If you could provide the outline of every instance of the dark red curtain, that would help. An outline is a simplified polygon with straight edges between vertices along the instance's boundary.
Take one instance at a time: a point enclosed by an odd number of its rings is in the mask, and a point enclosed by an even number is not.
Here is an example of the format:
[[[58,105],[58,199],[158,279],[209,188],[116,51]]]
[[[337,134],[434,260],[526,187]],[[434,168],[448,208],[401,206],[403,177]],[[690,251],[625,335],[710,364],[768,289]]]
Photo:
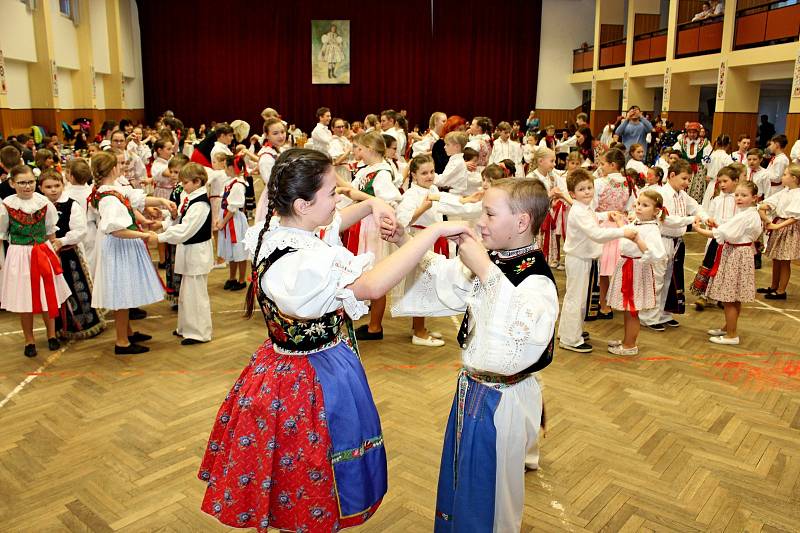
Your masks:
[[[538,67],[541,1],[517,0],[494,2],[443,0],[408,0],[402,3],[366,2],[362,0],[340,0],[336,2],[258,2],[197,0],[191,3],[139,1],[146,114],[149,122],[169,108],[188,125],[241,118],[248,121],[255,131],[260,131],[260,111],[267,106],[275,108],[288,120],[309,131],[316,121],[315,111],[318,106],[331,107],[333,114],[354,121],[387,108],[408,110],[409,122],[425,130],[430,113],[438,110],[467,117],[484,114],[496,120],[525,119],[535,102]],[[351,84],[347,85],[311,85],[311,19],[350,19]]]

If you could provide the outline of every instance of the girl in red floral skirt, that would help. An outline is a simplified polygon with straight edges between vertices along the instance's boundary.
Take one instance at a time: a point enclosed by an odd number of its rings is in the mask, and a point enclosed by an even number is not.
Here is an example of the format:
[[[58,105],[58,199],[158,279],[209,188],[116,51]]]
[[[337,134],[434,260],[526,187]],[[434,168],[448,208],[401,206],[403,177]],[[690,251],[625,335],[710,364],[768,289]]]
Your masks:
[[[247,299],[250,314],[257,299],[267,323],[270,338],[257,350],[223,402],[216,419],[198,477],[209,483],[201,509],[229,526],[266,531],[268,527],[294,531],[335,531],[363,523],[375,512],[387,490],[387,465],[380,422],[354,340],[351,322],[369,311],[364,301],[381,297],[411,271],[439,237],[470,233],[466,222],[435,223],[374,267],[371,252],[355,256],[340,244],[339,233],[370,213],[380,223],[383,237],[396,239],[394,212],[386,203],[374,197],[336,212],[336,173],[329,158],[316,150],[291,149],[278,156],[270,181],[267,218],[263,226],[257,225],[247,233],[246,244],[254,253],[253,283]]]

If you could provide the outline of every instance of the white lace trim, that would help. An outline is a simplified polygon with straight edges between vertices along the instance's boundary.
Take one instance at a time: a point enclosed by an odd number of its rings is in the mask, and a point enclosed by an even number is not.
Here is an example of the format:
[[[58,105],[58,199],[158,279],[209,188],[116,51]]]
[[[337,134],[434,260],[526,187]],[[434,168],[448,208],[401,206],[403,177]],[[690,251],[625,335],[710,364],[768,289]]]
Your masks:
[[[280,216],[272,216],[270,220],[269,229],[263,238],[264,242],[259,253],[259,259],[267,256],[275,250],[290,247],[298,249],[314,248],[324,244],[315,233],[295,228],[280,226]],[[261,221],[248,229],[245,235],[244,243],[252,261],[258,244],[259,235],[264,226],[265,221]],[[331,224],[324,228],[327,235],[332,232],[337,234],[341,225],[341,216],[337,211]],[[327,237],[324,242],[330,243]]]
[[[13,209],[20,210],[28,214],[32,214],[38,211],[43,207],[47,206],[50,202],[44,195],[34,192],[30,199],[24,200],[15,195],[7,197],[3,202],[7,206]]]

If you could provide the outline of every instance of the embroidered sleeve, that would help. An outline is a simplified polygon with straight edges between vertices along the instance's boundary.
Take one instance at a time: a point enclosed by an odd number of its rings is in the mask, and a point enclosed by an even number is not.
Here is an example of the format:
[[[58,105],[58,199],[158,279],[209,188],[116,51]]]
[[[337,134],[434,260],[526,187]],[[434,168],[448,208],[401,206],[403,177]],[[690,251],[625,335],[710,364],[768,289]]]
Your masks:
[[[135,210],[142,212],[145,208],[146,194],[143,189],[138,189],[132,188],[130,189],[126,189],[125,194],[131,204],[131,207]]]
[[[232,187],[227,200],[228,210],[233,211],[238,210],[243,208],[245,204],[245,185],[237,181]]]
[[[558,312],[558,300],[555,286],[547,277],[534,275],[529,277],[516,287],[507,279],[497,267],[493,266],[493,272],[484,283],[476,283],[468,301],[470,312],[470,338],[463,355],[465,365],[476,370],[503,375],[512,375],[526,369],[538,360],[547,348],[553,336]]]
[[[800,218],[800,195],[796,194],[791,194],[787,192],[786,194],[789,198],[789,200],[785,205],[783,209],[785,216],[784,218]]]
[[[449,259],[429,251],[423,257],[416,270],[405,279],[403,290],[393,300],[391,311],[393,316],[450,316],[462,313],[466,308],[466,300],[472,288],[474,275],[458,258]]]
[[[639,229],[639,233],[647,246],[647,250],[642,254],[641,261],[650,264],[656,263],[664,259],[666,255],[666,251],[664,246],[658,226],[653,226],[646,230],[641,229],[641,226],[633,229]]]

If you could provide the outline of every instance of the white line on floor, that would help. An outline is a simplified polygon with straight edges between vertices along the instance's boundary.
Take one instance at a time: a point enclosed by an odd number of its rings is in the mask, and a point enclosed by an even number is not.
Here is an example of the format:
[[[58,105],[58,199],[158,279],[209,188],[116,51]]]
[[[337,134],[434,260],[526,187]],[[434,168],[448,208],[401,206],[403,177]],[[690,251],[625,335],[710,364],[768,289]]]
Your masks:
[[[11,391],[10,391],[0,403],[0,408],[4,407],[10,400],[20,392],[29,384],[38,377],[51,365],[60,358],[61,355],[65,352],[69,345],[69,344],[63,346],[57,351],[53,353],[45,360],[43,364],[21,382]]]
[[[795,321],[800,322],[800,318],[797,317],[786,312],[786,310],[774,307],[760,300],[755,301],[764,308],[768,310],[776,312],[782,315]]]

